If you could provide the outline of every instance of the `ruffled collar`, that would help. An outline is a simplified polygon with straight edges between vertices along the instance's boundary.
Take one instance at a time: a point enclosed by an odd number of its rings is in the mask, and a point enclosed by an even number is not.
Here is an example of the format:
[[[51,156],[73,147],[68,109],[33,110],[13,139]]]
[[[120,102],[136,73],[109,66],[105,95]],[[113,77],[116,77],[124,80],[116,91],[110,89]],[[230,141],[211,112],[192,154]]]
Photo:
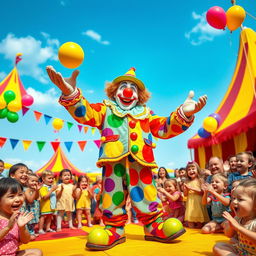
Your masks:
[[[129,110],[125,110],[121,109],[115,101],[109,100],[104,100],[104,104],[109,107],[110,107],[112,111],[116,116],[120,117],[124,117],[128,115],[135,119],[143,119],[147,118],[150,114],[150,109],[144,105],[137,105],[131,109]]]

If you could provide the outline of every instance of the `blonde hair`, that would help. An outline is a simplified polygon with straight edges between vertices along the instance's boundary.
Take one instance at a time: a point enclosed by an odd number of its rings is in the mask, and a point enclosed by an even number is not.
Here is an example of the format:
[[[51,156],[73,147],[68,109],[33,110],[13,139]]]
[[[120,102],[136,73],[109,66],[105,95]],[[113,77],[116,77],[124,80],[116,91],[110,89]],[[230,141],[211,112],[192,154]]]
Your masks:
[[[221,180],[224,184],[226,187],[228,184],[228,179],[226,175],[222,173],[216,173],[218,174],[214,174],[212,177],[212,181],[214,178],[217,178]]]
[[[198,174],[198,178],[202,178],[202,173],[201,169],[198,164],[194,161],[190,162],[188,162],[188,163],[185,169],[186,169],[186,174],[187,178],[191,180],[192,179],[188,176],[187,171],[188,173],[188,168],[194,166],[192,167],[196,167]]]
[[[49,175],[54,176],[53,172],[50,170],[45,170],[43,171],[41,176],[43,177],[41,178],[44,178]]]
[[[172,183],[175,187],[177,190],[177,183],[176,179],[167,179],[166,181],[165,179],[164,186],[165,187],[168,183]]]
[[[256,207],[256,179],[254,178],[249,178],[241,180],[237,187],[236,186],[236,190],[238,187],[243,187],[245,192],[248,193],[249,196],[252,197],[253,201],[254,207]]]
[[[241,152],[237,154],[236,153],[236,158],[238,156],[247,155],[248,157],[248,162],[253,164],[254,162],[254,157],[252,152],[250,151],[243,151],[245,152]]]

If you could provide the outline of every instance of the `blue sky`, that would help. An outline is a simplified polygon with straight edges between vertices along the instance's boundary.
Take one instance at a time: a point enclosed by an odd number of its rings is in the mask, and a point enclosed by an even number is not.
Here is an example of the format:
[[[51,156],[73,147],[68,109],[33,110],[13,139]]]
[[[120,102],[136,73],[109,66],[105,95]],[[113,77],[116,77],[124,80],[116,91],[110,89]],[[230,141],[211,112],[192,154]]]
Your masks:
[[[26,90],[35,97],[35,102],[31,109],[67,121],[74,122],[67,112],[57,102],[60,92],[48,79],[45,69],[46,65],[52,65],[65,76],[69,76],[72,71],[64,67],[58,62],[57,53],[60,45],[69,41],[77,42],[85,51],[85,59],[79,70],[78,86],[82,89],[84,96],[92,103],[101,102],[105,98],[104,89],[105,82],[125,73],[131,67],[136,67],[136,76],[143,81],[153,96],[147,104],[157,115],[167,116],[186,99],[189,90],[194,89],[196,100],[200,95],[208,94],[208,105],[198,114],[192,127],[183,134],[169,140],[158,140],[155,155],[157,163],[168,168],[183,167],[190,159],[190,154],[187,148],[187,140],[195,134],[200,127],[204,118],[214,112],[226,92],[235,67],[239,41],[239,30],[231,33],[210,28],[205,21],[205,13],[211,6],[220,6],[226,11],[231,5],[230,1],[216,0],[173,1],[165,0],[153,1],[149,0],[129,1],[113,0],[109,1],[97,0],[56,0],[34,1],[30,0],[20,1],[9,0],[1,3],[0,62],[0,81],[12,70],[16,53],[23,52],[23,59],[17,66]],[[93,141],[99,139],[99,133],[91,134],[90,129],[87,134],[80,133],[75,126],[69,132],[66,125],[59,133],[54,133],[52,124],[46,125],[43,119],[36,123],[32,110],[23,117],[20,113],[20,120],[13,125],[5,119],[0,119],[0,137],[12,138],[33,141],[29,149],[24,151],[21,141],[13,151],[9,141],[0,150],[0,158],[9,163],[24,162],[35,171],[49,160],[53,153],[50,142],[60,138],[60,141],[74,141],[70,154],[62,144],[64,151],[72,163],[85,172],[99,171],[95,164],[98,154],[98,150]],[[249,13],[256,15],[255,5],[253,1],[237,0],[237,4],[241,5]],[[256,21],[247,15],[243,25],[256,30]],[[79,148],[76,142],[80,140],[89,140],[83,153]],[[46,141],[47,143],[39,154],[35,141]]]

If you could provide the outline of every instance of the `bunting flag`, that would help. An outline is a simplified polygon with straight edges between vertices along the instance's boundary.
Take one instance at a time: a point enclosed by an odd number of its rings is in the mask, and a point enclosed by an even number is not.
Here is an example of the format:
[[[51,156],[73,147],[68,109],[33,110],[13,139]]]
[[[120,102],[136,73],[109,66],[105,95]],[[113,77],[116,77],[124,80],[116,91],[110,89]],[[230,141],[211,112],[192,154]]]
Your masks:
[[[36,119],[36,121],[39,121],[42,115],[42,113],[37,111],[34,111],[34,115]]]
[[[94,140],[95,145],[99,148],[100,148],[101,140]]]
[[[38,141],[36,142],[39,150],[39,152],[41,152],[46,142],[44,141]]]
[[[7,139],[8,138],[0,137],[0,147],[2,148],[4,145]]]
[[[69,130],[70,130],[74,124],[70,122],[67,122],[68,131]]]
[[[87,141],[79,141],[77,142],[82,152],[83,150],[84,152],[84,149],[87,143]]]
[[[91,130],[92,135],[94,135],[94,134],[96,130],[96,128],[94,127],[92,127]]]
[[[84,126],[84,133],[86,134],[89,128],[90,127]]]
[[[53,149],[55,153],[58,148],[60,144],[60,142],[58,141],[53,141],[55,142],[51,142],[51,144],[53,148]]]
[[[29,108],[24,106],[22,106],[22,114],[23,116],[28,112]]]
[[[11,139],[10,137],[10,141],[12,148],[12,149],[16,149],[15,148],[17,145],[19,141],[18,139]]]
[[[27,150],[30,146],[32,142],[31,140],[22,140],[22,142],[24,150]]]
[[[83,127],[82,125],[77,125],[79,130],[80,133]]]
[[[48,125],[48,124],[52,118],[51,116],[44,114],[44,117],[46,125]]]
[[[64,142],[65,145],[68,151],[69,153],[73,144],[73,142],[71,141],[67,142]]]

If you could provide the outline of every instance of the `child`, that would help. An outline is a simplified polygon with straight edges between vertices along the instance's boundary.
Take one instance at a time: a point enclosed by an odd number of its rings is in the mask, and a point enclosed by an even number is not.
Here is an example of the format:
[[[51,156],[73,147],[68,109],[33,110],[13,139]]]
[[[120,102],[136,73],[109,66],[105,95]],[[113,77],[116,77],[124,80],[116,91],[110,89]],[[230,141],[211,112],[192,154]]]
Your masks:
[[[39,190],[40,188],[38,180],[39,179],[37,175],[34,173],[32,173],[28,175],[27,189],[25,192],[25,196],[27,203],[27,211],[33,213],[34,217],[28,224],[28,228],[29,232],[31,235],[31,240],[33,240],[36,238],[37,234],[35,234],[35,225],[39,223],[40,208],[39,199],[38,201],[39,195]]]
[[[9,177],[16,179],[19,183],[20,182],[23,187],[26,187],[27,182],[28,178],[28,168],[25,164],[21,163],[19,163],[12,166],[9,171]]]
[[[236,217],[234,218],[227,212],[223,212],[223,217],[228,221],[225,227],[225,234],[229,237],[233,237],[236,233],[238,236],[238,242],[234,244],[222,243],[217,243],[213,249],[214,255],[221,256],[227,255],[231,256],[236,255],[248,255],[246,256],[256,255],[256,191],[256,179],[252,178],[242,180],[232,194],[232,207],[235,211]]]
[[[93,215],[93,224],[100,224],[101,226],[105,226],[104,225],[102,218],[102,213],[100,209],[99,208],[100,199],[102,188],[102,175],[97,175],[96,177],[96,181],[92,188],[93,200],[91,201],[95,202],[95,207]]]
[[[91,220],[91,212],[90,214],[91,206],[91,199],[92,195],[89,186],[89,180],[87,176],[81,176],[78,178],[77,187],[75,190],[75,198],[77,199],[76,208],[77,214],[78,228],[82,228],[82,215],[84,211],[87,221],[87,223],[88,227],[92,227]]]
[[[163,189],[164,185],[165,180],[166,180],[170,178],[168,173],[165,167],[160,167],[158,171],[157,180],[157,187],[162,187]]]
[[[200,179],[201,174],[200,169],[200,168],[196,162],[189,162],[186,167],[186,169],[188,180],[184,185],[184,195],[187,196],[186,208],[185,215],[185,221],[188,221],[188,227],[191,228],[201,228],[203,224],[204,223],[209,221],[209,218],[206,207],[202,204],[202,193],[203,195],[201,188],[202,181]]]
[[[236,156],[237,164],[236,163],[237,172],[231,173],[228,178],[228,181],[229,186],[228,188],[230,192],[232,188],[232,182],[236,180],[239,180],[249,178],[253,176],[249,169],[253,164],[254,162],[254,158],[252,153],[247,151],[246,152],[242,152],[237,154]]]
[[[28,243],[30,240],[30,235],[28,231],[25,226],[33,217],[33,213],[20,213],[20,209],[23,203],[24,199],[23,188],[21,184],[14,179],[10,178],[2,178],[0,181],[0,255],[17,256],[24,256],[28,255],[33,256],[43,256],[41,250],[37,249],[33,249],[19,250],[19,243]]]
[[[185,209],[182,201],[182,197],[181,193],[178,189],[177,185],[177,181],[174,179],[169,179],[164,182],[164,188],[158,188],[158,191],[160,191],[162,195],[166,198],[167,205],[165,205],[164,209],[165,209],[168,215],[168,217],[166,218],[173,217],[179,219],[182,223],[184,220]]]
[[[43,184],[39,191],[40,198],[40,209],[41,213],[39,221],[39,234],[45,234],[44,227],[45,224],[46,228],[46,232],[56,232],[50,228],[52,217],[54,212],[56,208],[56,192],[55,192],[58,187],[57,185],[53,184],[54,180],[54,176],[51,170],[44,170],[42,173],[42,178]]]
[[[229,167],[229,172],[232,173],[237,172],[236,166],[237,162],[236,157],[235,155],[230,155],[228,158],[229,165],[230,169]]]
[[[64,214],[66,212],[67,217],[70,230],[71,229],[76,229],[73,225],[72,217],[72,213],[75,209],[74,204],[74,196],[73,198],[74,191],[76,187],[72,184],[71,183],[72,172],[68,169],[63,169],[60,173],[60,174],[59,178],[62,183],[58,185],[57,204],[57,208],[56,208],[58,212],[57,219],[57,231],[61,231],[61,225]]]
[[[230,198],[229,194],[225,193],[224,193],[227,188],[228,183],[227,178],[224,174],[218,173],[219,174],[214,174],[212,178],[211,184],[206,183],[201,185],[204,192],[202,200],[202,204],[204,205],[208,204],[211,205],[212,219],[212,220],[205,225],[202,229],[202,233],[204,234],[215,233],[220,231],[224,228],[224,224],[225,218],[221,215],[225,211],[230,211],[229,206],[230,202]]]
[[[4,170],[4,161],[0,159],[0,179],[4,178],[3,172]]]

